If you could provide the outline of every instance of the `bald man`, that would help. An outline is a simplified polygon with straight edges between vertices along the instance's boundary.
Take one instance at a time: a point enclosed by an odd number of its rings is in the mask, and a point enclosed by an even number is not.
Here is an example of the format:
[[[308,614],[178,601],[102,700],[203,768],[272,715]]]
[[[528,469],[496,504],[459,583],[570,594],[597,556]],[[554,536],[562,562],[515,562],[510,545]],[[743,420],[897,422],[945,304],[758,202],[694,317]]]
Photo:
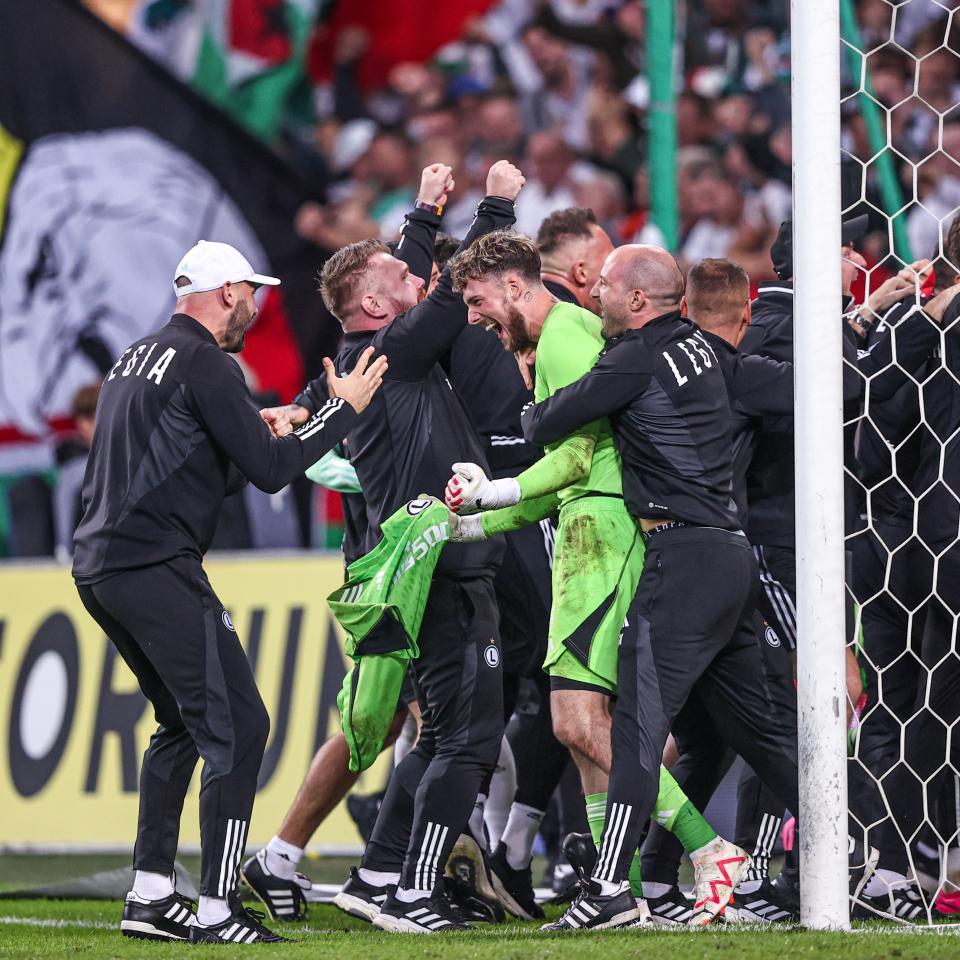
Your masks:
[[[623,488],[627,507],[642,529],[646,547],[643,571],[620,644],[620,679],[613,723],[612,763],[605,828],[593,877],[585,892],[552,928],[577,930],[619,926],[628,907],[631,853],[654,806],[659,780],[659,762],[669,730],[691,694],[705,708],[713,736],[726,741],[749,762],[791,810],[797,810],[796,759],[760,686],[751,681],[763,672],[752,620],[758,592],[756,565],[733,499],[731,413],[726,382],[714,348],[694,323],[680,315],[683,279],[674,258],[658,247],[630,244],[611,253],[596,285],[608,347],[588,374],[535,407],[524,416],[525,436],[539,444],[550,444],[603,417],[610,417],[623,463]],[[706,922],[720,911],[749,864],[746,855],[711,861],[708,897],[695,902],[693,922]]]
[[[452,518],[451,539],[467,542],[505,532],[560,509],[553,568],[552,601],[546,662],[555,735],[570,748],[580,772],[593,839],[599,841],[607,813],[607,786],[612,758],[610,702],[617,695],[619,642],[624,619],[635,592],[644,558],[640,531],[624,505],[620,462],[609,421],[602,418],[549,444],[543,459],[515,477],[489,480],[477,464],[454,464],[455,474],[447,488],[447,504],[460,515]],[[450,264],[455,288],[461,290],[468,309],[468,321],[494,329],[506,350],[521,353],[536,351],[535,398],[540,401],[590,370],[603,346],[600,318],[581,307],[557,301],[541,281],[542,264],[536,245],[526,236],[498,230],[482,238]],[[719,839],[667,772],[659,771],[658,821],[674,832],[687,850],[705,864],[713,860],[746,859],[743,851]],[[623,921],[637,920],[642,889],[637,860],[631,875],[631,895],[623,912]],[[698,884],[712,871],[700,869],[696,878]]]

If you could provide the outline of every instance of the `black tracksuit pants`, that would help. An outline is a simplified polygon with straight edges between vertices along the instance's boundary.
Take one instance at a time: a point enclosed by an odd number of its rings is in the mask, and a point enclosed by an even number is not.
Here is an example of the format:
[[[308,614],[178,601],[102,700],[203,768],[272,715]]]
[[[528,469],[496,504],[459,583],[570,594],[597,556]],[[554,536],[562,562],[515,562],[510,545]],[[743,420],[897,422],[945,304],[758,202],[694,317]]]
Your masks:
[[[199,757],[204,760],[200,794],[200,821],[202,854],[200,894],[223,899],[233,890],[247,835],[261,761],[269,730],[269,719],[247,659],[232,624],[196,558],[181,557],[164,563],[128,571],[90,585],[77,585],[82,602],[113,643],[138,680],[141,690],[153,705],[158,726],[145,753],[141,769],[139,820],[133,868],[172,875],[184,798]]]
[[[418,743],[393,772],[361,865],[381,872],[401,872],[400,885],[408,889],[432,890],[443,870],[450,852],[469,818],[482,782],[497,761],[504,729],[502,665],[499,643],[497,610],[491,580],[483,578],[460,583],[438,576],[433,581],[419,636],[420,656],[413,667],[424,722]]]
[[[671,772],[691,802],[702,812],[735,759],[735,753],[729,749],[718,749],[717,733],[698,694],[695,690],[671,727],[681,757]],[[784,803],[745,764],[738,786],[735,842],[751,855],[751,869],[744,879],[762,879],[768,876],[770,857],[776,842],[784,810]],[[790,652],[764,616],[757,611],[754,623],[763,676],[753,681],[769,700],[781,730],[796,744],[797,730],[797,705]],[[653,823],[642,850],[642,875],[646,880],[675,884],[683,849],[676,836]]]
[[[692,692],[696,690],[718,736],[744,757],[776,792],[784,805],[796,810],[798,785],[796,743],[777,719],[770,702],[754,628],[757,568],[749,542],[742,536],[713,528],[673,527],[648,536],[644,568],[621,641],[619,686],[612,731],[613,764],[608,793],[606,824],[594,876],[609,881],[624,881],[645,825],[652,812],[658,790],[660,761],[667,734]]]

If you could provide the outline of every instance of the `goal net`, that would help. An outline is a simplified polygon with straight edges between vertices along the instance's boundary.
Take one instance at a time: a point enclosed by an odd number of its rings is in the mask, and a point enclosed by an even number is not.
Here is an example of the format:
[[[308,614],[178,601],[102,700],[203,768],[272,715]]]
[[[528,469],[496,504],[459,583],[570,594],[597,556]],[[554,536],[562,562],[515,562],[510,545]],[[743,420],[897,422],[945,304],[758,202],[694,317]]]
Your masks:
[[[849,739],[848,798],[851,831],[879,851],[879,871],[856,905],[853,917],[880,914],[920,924],[944,922],[960,911],[960,650],[960,348],[959,299],[954,300],[960,261],[960,107],[960,17],[957,0],[840,0],[841,35],[842,199],[844,221],[866,214],[865,234],[847,254],[842,270],[852,293],[846,304],[844,336],[856,346],[844,358],[845,543],[847,563],[847,643],[856,660],[847,671]]]

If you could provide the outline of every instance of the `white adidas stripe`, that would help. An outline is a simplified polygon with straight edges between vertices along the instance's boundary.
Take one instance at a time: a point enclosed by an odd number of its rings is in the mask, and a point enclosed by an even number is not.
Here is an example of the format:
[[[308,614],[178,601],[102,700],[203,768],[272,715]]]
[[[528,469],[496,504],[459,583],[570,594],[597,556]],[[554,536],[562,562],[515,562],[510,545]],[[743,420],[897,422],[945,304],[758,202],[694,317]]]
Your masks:
[[[632,810],[630,805],[614,803],[611,806],[611,818],[604,831],[603,839],[596,877],[612,882],[622,847]]]
[[[220,898],[226,898],[233,888],[236,873],[245,845],[248,822],[234,819],[228,819],[225,835],[224,848],[221,861],[221,869],[217,888]]]
[[[342,398],[331,398],[318,410],[316,414],[294,433],[302,440],[307,439],[322,430],[331,416],[342,408],[345,402]]]

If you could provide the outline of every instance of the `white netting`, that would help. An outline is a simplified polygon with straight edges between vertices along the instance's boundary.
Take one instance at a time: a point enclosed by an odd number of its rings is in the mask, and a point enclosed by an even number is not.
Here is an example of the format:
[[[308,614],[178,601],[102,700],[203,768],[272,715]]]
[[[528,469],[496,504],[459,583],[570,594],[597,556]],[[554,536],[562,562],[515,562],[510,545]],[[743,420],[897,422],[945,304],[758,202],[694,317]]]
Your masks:
[[[880,892],[872,907],[884,905],[902,919],[936,923],[960,908],[958,721],[960,717],[960,659],[957,652],[960,580],[960,324],[953,323],[960,301],[947,305],[960,268],[960,223],[950,230],[960,204],[960,16],[951,0],[871,0],[855,4],[843,2],[845,215],[869,214],[869,230],[846,269],[860,275],[849,319],[857,329],[858,356],[845,359],[848,587],[851,603],[850,650],[855,651],[865,680],[858,729],[851,738],[850,801],[852,823],[881,852],[880,870],[898,893]],[[897,876],[904,875],[922,895],[909,894]],[[847,684],[856,699],[855,673]],[[919,309],[926,303],[933,319]],[[850,386],[861,387],[855,400]]]

